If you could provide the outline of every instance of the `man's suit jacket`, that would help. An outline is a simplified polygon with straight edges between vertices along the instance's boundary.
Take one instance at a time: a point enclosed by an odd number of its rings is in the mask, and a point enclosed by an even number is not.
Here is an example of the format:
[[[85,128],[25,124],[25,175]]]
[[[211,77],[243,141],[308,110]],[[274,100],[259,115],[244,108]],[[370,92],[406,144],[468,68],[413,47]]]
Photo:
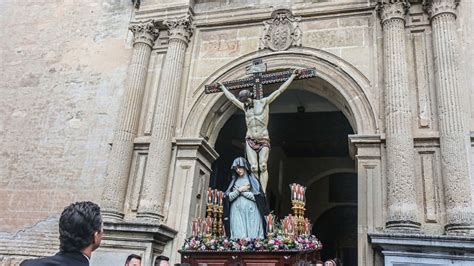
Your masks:
[[[36,259],[26,260],[21,263],[20,266],[60,266],[58,265],[67,266],[89,266],[89,260],[82,253],[78,252],[72,252],[74,253],[66,252],[60,252],[53,256]]]

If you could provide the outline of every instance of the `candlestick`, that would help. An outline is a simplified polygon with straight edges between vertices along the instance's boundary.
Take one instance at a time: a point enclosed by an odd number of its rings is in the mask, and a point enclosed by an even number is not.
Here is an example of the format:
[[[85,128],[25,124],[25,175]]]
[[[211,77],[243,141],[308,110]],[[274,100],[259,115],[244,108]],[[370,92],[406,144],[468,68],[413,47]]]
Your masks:
[[[223,213],[223,206],[221,205],[219,206],[218,207],[218,218],[217,225],[219,229],[218,230],[218,236],[223,236],[223,232],[225,235],[225,230],[221,229],[223,228],[223,223],[222,219]]]
[[[196,237],[197,232],[196,225],[196,221],[197,220],[193,219],[192,224],[192,236],[195,237]]]
[[[283,221],[283,225],[284,233],[286,236],[288,233],[288,217],[285,217]]]
[[[202,236],[201,225],[201,217],[198,217],[197,224],[197,234],[198,236]]]
[[[293,194],[292,195],[292,200],[297,200],[297,198],[296,185],[294,182],[292,185]]]
[[[218,191],[219,190],[215,189],[213,191],[213,205],[218,205]]]
[[[212,191],[211,187],[208,188],[207,197],[207,204],[212,204]]]
[[[201,234],[202,236],[206,235],[207,225],[206,221],[204,220],[206,219],[202,219],[201,223],[201,227],[200,231],[201,229]]]
[[[213,222],[213,219],[211,217],[207,217],[206,220],[206,234],[209,235],[211,234],[211,230]]]

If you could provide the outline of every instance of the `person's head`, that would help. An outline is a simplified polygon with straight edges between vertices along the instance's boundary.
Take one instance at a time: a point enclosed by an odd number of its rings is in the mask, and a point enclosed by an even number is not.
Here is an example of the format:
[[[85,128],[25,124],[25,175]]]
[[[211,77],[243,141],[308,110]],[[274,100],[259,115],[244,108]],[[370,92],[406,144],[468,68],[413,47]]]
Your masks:
[[[336,259],[331,259],[329,260],[328,260],[324,262],[324,266],[335,266],[339,265],[338,262],[338,260]]]
[[[317,266],[324,266],[323,263],[323,261],[319,260],[317,260],[315,264]]]
[[[245,104],[251,104],[253,97],[252,93],[248,90],[244,89],[239,92],[238,97],[239,101]]]
[[[66,252],[80,252],[87,249],[91,252],[99,247],[102,237],[102,219],[100,211],[100,207],[96,204],[88,201],[83,202],[77,202],[70,205],[65,208],[62,213],[59,222],[59,228],[60,250]]]
[[[156,258],[154,266],[169,266],[169,258],[165,256],[161,255]]]
[[[125,262],[125,266],[140,266],[141,264],[141,256],[134,254],[132,254],[128,256]]]
[[[239,158],[234,159],[231,169],[234,170],[237,175],[237,176],[241,176],[245,174],[246,171],[249,171],[249,167],[248,163],[246,159],[242,157],[237,157]]]
[[[237,166],[235,170],[239,176],[243,176],[244,175],[246,170],[244,170],[246,169],[240,166]]]

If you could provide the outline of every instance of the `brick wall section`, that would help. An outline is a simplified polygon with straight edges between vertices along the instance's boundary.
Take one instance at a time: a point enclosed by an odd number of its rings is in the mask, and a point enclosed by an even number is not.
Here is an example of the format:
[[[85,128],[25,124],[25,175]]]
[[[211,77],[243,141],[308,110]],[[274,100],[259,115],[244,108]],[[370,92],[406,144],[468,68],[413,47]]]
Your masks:
[[[59,212],[72,201],[83,200],[99,201],[110,148],[109,144],[115,122],[115,118],[123,89],[130,52],[129,34],[127,28],[132,6],[129,0],[98,0],[75,1],[32,0],[28,1],[3,1],[0,5],[0,56],[0,232],[12,233],[35,224],[51,215]],[[4,240],[5,235],[0,235],[0,241]]]

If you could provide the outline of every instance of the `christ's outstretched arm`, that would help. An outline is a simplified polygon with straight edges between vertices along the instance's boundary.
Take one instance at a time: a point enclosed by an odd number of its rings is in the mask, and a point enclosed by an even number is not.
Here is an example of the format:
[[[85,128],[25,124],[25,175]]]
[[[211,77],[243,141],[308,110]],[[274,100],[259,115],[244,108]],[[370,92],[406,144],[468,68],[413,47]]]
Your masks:
[[[295,77],[299,75],[299,70],[297,69],[295,69],[292,74],[288,79],[288,80],[283,83],[279,88],[268,96],[267,99],[268,104],[272,102],[282,93],[286,90],[294,79]]]
[[[224,94],[229,100],[242,110],[244,110],[244,104],[241,102],[229,91],[227,89],[221,82],[218,82],[218,83]]]

